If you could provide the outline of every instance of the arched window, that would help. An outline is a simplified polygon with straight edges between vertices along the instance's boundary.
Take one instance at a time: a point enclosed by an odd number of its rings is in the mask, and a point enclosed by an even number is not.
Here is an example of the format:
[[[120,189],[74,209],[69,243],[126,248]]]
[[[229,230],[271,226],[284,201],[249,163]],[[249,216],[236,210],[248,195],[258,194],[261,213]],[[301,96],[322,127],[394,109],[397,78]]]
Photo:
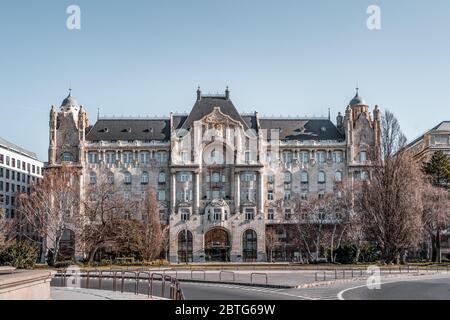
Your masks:
[[[322,183],[322,184],[326,182],[326,180],[325,173],[322,171],[321,170],[318,174],[318,183]]]
[[[243,237],[243,261],[246,262],[255,262],[257,259],[257,235],[255,231],[250,229],[244,232]]]
[[[178,262],[181,263],[193,262],[193,237],[191,232],[187,230],[182,230],[178,235]]]
[[[289,172],[285,172],[284,175],[284,181],[289,183],[290,182],[292,181],[292,174]]]
[[[70,153],[67,152],[62,154],[62,161],[65,162],[74,162],[74,156]]]
[[[131,184],[132,182],[132,178],[131,173],[127,172],[125,172],[124,175],[124,183],[127,184]]]
[[[147,172],[143,172],[141,176],[141,184],[148,184],[149,182],[149,174]]]
[[[114,174],[112,172],[108,172],[107,175],[107,182],[112,185],[113,183],[114,185]]]
[[[307,184],[309,183],[309,179],[308,174],[306,171],[302,171],[304,172],[301,172],[301,183],[303,184]]]
[[[165,183],[166,181],[166,176],[165,172],[160,172],[158,178],[158,182],[161,183]]]
[[[337,171],[335,174],[335,181],[337,182],[341,182],[342,180],[342,173],[341,171]]]
[[[93,185],[97,183],[97,177],[96,173],[92,172],[91,172],[89,176],[89,178],[90,184],[94,184]]]

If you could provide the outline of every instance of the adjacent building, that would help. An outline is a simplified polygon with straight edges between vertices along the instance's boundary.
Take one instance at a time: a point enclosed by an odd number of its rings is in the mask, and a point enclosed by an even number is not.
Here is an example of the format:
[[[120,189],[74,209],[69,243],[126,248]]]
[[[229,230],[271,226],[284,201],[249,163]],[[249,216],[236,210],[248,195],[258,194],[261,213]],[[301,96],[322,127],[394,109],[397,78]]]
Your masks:
[[[36,179],[42,178],[42,172],[44,165],[41,161],[38,160],[35,153],[24,149],[4,139],[0,138],[0,205],[4,212],[6,219],[13,219],[16,215],[15,207],[16,201],[15,201],[17,193],[22,193],[29,192],[31,184],[36,181]]]
[[[89,124],[87,112],[70,93],[59,108],[51,107],[50,119],[49,168],[66,164],[78,169],[82,187],[80,191],[82,198],[87,187],[102,177],[122,188],[124,198],[131,199],[141,196],[147,186],[151,186],[157,194],[162,221],[170,226],[170,241],[169,258],[171,262],[195,262],[222,261],[243,262],[266,261],[266,231],[273,226],[288,226],[292,221],[294,202],[298,199],[318,198],[335,191],[335,184],[344,180],[363,180],[369,178],[372,157],[376,156],[380,142],[380,112],[377,106],[371,111],[359,93],[343,108],[344,116],[340,112],[334,122],[329,118],[265,117],[256,112],[249,114],[240,113],[231,100],[228,87],[223,95],[203,95],[199,87],[191,112],[187,114],[171,114],[162,118],[98,118],[94,125]],[[297,254],[294,249],[287,252],[288,234],[282,231],[278,236],[281,243],[286,244],[277,255],[285,259],[293,259]]]
[[[414,157],[419,161],[425,162],[429,160],[433,154],[437,151],[441,151],[450,156],[450,121],[444,121],[439,124],[426,132],[417,138],[409,144],[408,144],[407,148],[414,152]]]

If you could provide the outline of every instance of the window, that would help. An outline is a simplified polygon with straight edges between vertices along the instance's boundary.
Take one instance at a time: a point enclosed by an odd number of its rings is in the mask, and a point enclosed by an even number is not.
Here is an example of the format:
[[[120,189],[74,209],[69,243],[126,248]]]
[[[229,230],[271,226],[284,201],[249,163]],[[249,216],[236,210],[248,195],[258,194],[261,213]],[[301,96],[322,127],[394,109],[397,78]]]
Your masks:
[[[184,163],[189,162],[189,153],[186,151],[182,151],[180,154],[181,161]]]
[[[91,184],[93,185],[97,183],[97,175],[93,172],[91,172],[90,175],[89,179],[90,183]]]
[[[124,200],[129,201],[131,198],[131,193],[129,191],[125,191],[124,194]]]
[[[132,182],[132,177],[131,173],[127,172],[125,172],[124,175],[124,183],[127,184],[131,184]]]
[[[302,171],[300,175],[302,185],[303,184],[307,184],[309,183],[309,179],[308,174],[306,171]]]
[[[273,191],[268,191],[268,199],[269,201],[273,201],[274,199],[274,195]]]
[[[304,151],[300,153],[301,159],[301,160],[304,164],[308,163],[310,159],[310,155],[308,151]]]
[[[318,151],[317,154],[317,159],[318,163],[325,163],[326,159],[326,153],[323,151]]]
[[[255,212],[254,214],[254,209],[252,208],[246,208],[245,211],[245,220],[250,221],[250,220],[254,220]]]
[[[65,162],[73,162],[74,160],[74,158],[72,154],[68,153],[63,153],[62,157],[62,161]],[[30,166],[28,163],[28,168]],[[29,168],[28,169],[28,171],[30,171]]]
[[[157,152],[156,157],[157,162],[161,164],[167,162],[167,153],[165,152]]]
[[[0,154],[0,164],[4,164],[4,155],[2,154]]]
[[[159,191],[158,192],[158,201],[165,201],[166,199],[166,192],[162,190],[161,190]]]
[[[252,152],[248,150],[246,151],[245,152],[245,162],[248,163],[252,161],[251,153]]]
[[[112,185],[113,183],[114,185],[114,174],[112,172],[108,172],[107,177],[107,182]]]
[[[268,212],[268,220],[274,220],[274,209],[269,209]]]
[[[362,181],[366,181],[369,180],[369,173],[366,171],[362,171],[361,175],[361,179]]]
[[[342,163],[343,161],[343,155],[342,151],[336,151],[332,153],[332,158],[334,163]]]
[[[359,154],[359,162],[363,163],[367,161],[367,155],[366,151],[361,151]]]
[[[245,172],[242,177],[244,179],[242,180],[247,182],[251,181],[255,181],[256,177],[254,173],[252,172]]]
[[[325,192],[324,190],[320,190],[318,193],[318,197],[321,201],[322,200],[325,198]]]
[[[291,200],[291,191],[289,190],[285,190],[284,193],[284,200]]]
[[[271,174],[267,176],[268,183],[272,184],[273,182],[274,184],[274,176]]]
[[[214,208],[213,215],[213,221],[221,221],[222,219],[222,209],[218,208],[216,208],[215,210]]]
[[[212,175],[212,182],[215,183],[219,183],[220,181],[220,177],[221,179],[220,173],[216,172],[215,171]]]
[[[122,155],[122,160],[124,164],[131,164],[133,161],[133,156],[132,152],[124,152]]]
[[[304,190],[302,191],[300,197],[301,195],[301,200],[308,200],[308,191],[306,190]]]
[[[182,230],[178,235],[178,262],[181,263],[185,263],[192,262],[193,260],[193,237],[191,232],[187,230]]]
[[[285,172],[284,175],[284,181],[285,183],[289,183],[292,182],[292,174],[289,172]]]
[[[97,164],[98,162],[98,154],[95,152],[89,152],[88,155],[88,160],[89,164]]]
[[[177,178],[179,182],[187,182],[192,181],[192,174],[189,172],[180,172],[177,174]]]
[[[249,229],[244,232],[243,237],[243,261],[246,262],[255,262],[257,259],[257,235],[255,231]]]
[[[150,159],[150,155],[149,152],[141,152],[140,155],[140,163],[144,164],[148,164]]]
[[[325,173],[322,171],[321,170],[318,174],[318,183],[324,184],[326,182]]]
[[[342,180],[342,173],[341,171],[337,171],[335,174],[335,181],[337,182],[341,182]]]
[[[149,182],[149,174],[147,172],[143,172],[141,176],[141,184],[148,184]]]
[[[282,157],[284,163],[292,163],[293,157],[293,156],[292,152],[288,151],[284,151],[286,152],[283,152]]]
[[[181,221],[189,221],[190,219],[190,210],[188,209],[181,209]]]
[[[106,155],[106,163],[109,164],[115,164],[116,162],[116,153],[114,152],[107,152]]]
[[[165,183],[166,181],[166,174],[164,172],[160,172],[158,178],[158,182],[161,183]]]
[[[285,220],[291,220],[292,216],[292,211],[289,207],[288,209],[285,209]]]

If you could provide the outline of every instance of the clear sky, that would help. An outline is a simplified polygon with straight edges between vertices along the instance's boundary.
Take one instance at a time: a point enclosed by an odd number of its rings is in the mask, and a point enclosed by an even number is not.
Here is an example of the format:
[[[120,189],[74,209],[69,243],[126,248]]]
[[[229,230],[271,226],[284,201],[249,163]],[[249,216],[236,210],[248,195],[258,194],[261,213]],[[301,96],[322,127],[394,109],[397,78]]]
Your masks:
[[[48,113],[52,104],[58,107],[71,86],[75,97],[87,109],[91,122],[95,121],[98,107],[103,115],[168,115],[170,111],[189,112],[194,102],[196,89],[199,84],[205,93],[223,92],[226,86],[230,86],[232,100],[241,112],[259,111],[263,115],[325,115],[330,107],[333,119],[339,110],[343,112],[359,84],[361,94],[372,107],[376,104],[395,113],[410,140],[444,120],[450,120],[450,1],[446,0],[344,0],[340,1],[262,0],[70,0],[0,0],[0,136],[38,153],[41,160],[47,161],[48,133]],[[371,31],[366,27],[367,7],[373,3],[381,8],[381,30]],[[70,30],[66,28],[67,6],[77,4],[81,9],[81,30]]]

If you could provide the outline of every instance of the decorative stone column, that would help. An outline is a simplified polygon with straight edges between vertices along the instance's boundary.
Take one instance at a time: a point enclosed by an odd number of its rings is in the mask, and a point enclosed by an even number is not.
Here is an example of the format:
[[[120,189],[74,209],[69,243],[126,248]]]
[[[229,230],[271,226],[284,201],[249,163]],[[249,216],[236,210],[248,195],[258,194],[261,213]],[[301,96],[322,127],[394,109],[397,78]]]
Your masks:
[[[200,176],[199,172],[194,172],[194,188],[193,197],[194,195],[193,208],[194,214],[199,214],[200,200]]]
[[[170,210],[171,214],[175,214],[176,200],[176,172],[171,172],[170,187],[170,195],[171,193],[170,202]]]
[[[240,172],[235,172],[235,186],[234,191],[235,189],[235,196],[234,194],[235,200],[235,213],[239,213],[240,211]]]
[[[257,213],[262,213],[264,208],[264,203],[263,184],[263,175],[261,171],[258,171],[257,176]]]

